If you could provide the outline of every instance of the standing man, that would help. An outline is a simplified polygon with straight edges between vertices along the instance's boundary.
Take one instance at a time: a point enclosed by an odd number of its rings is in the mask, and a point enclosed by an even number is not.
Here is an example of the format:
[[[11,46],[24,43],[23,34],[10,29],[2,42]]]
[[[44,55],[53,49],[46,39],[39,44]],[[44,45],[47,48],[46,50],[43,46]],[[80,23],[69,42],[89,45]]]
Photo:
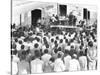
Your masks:
[[[54,65],[54,71],[57,72],[61,72],[65,71],[65,66],[62,59],[61,58],[61,54],[58,54],[58,58],[55,60]]]
[[[80,71],[80,66],[79,62],[77,58],[77,56],[78,55],[74,54],[72,56],[72,60],[71,58],[69,65],[70,63],[69,67],[69,71]]]
[[[26,60],[26,51],[22,51],[22,54],[20,58],[20,62],[18,64],[18,75],[25,75],[30,74],[29,62]]]
[[[64,61],[66,69],[66,71],[69,71],[69,63],[72,58],[71,59],[70,52],[67,50],[65,50],[65,55],[67,56],[64,57]]]
[[[31,71],[32,75],[34,73],[43,73],[43,65],[45,63],[41,60],[40,59],[40,54],[39,50],[35,50],[35,59],[31,61]]]
[[[89,70],[95,70],[96,68],[97,56],[97,52],[96,48],[93,47],[93,42],[91,41],[88,43],[89,47],[87,53],[88,62],[88,66]]]
[[[79,60],[81,71],[86,71],[87,69],[87,58],[83,52],[84,51],[80,51],[80,55],[79,53],[80,57],[79,55]]]

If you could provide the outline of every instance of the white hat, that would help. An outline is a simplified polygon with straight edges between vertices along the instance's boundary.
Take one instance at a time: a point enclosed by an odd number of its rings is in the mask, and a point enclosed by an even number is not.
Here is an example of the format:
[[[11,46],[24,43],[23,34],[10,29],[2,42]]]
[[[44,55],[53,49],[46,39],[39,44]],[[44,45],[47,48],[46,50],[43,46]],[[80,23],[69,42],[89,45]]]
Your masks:
[[[72,55],[76,58],[77,58],[77,55],[75,54]]]

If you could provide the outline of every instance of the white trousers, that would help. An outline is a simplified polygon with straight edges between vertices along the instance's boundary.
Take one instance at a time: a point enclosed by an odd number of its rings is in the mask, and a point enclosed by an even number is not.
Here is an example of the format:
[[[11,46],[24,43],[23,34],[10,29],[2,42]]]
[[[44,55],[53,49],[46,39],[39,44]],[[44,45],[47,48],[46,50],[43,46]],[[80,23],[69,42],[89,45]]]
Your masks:
[[[95,60],[91,62],[89,62],[89,70],[95,70],[96,68],[96,60]]]

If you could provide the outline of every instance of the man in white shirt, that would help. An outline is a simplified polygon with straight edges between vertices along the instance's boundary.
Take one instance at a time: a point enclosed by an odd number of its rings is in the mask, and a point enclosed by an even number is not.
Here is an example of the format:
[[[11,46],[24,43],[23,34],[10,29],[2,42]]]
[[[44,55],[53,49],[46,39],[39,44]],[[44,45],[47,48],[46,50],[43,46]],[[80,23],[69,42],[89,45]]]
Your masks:
[[[37,43],[31,44],[32,46],[30,48],[31,55],[34,56],[34,52],[35,50],[39,50],[39,44]],[[32,48],[33,48],[33,49],[32,50]]]
[[[80,69],[83,71],[86,71],[87,69],[87,57],[86,57],[84,53],[83,55],[83,51],[80,51],[79,61],[80,65]]]
[[[72,59],[71,58],[69,65],[70,63],[69,67],[69,71],[79,71],[80,69],[80,65],[78,60],[77,59],[77,55],[75,54],[73,54]]]
[[[54,14],[53,14],[51,18],[52,19],[52,23],[53,22],[57,21]]]
[[[50,42],[49,45],[51,49],[53,49],[55,45],[54,43],[55,39],[54,38],[50,38]]]
[[[18,73],[18,65],[19,59],[17,53],[18,55],[17,50],[13,50],[15,51],[12,51],[12,75],[17,75]]]
[[[68,50],[65,50],[66,57],[65,55],[64,60],[64,61],[66,69],[66,71],[69,71],[69,63],[71,59],[72,59]]]
[[[75,36],[75,32],[72,34],[71,35],[70,39],[73,39]]]
[[[26,56],[25,55],[21,57],[21,61],[19,62],[18,63],[18,75],[25,75],[30,74],[30,70],[29,63],[26,59]]]
[[[89,45],[89,50],[88,48],[87,54],[89,66],[89,70],[95,70],[96,68],[97,56],[97,50],[93,47],[93,43],[91,41],[87,44]]]
[[[24,49],[25,51],[28,50],[28,43],[27,42],[23,42],[23,45],[26,47]]]
[[[55,60],[54,65],[54,71],[57,72],[61,72],[65,71],[65,66],[61,58],[61,54],[58,54],[58,58]]]
[[[48,49],[45,49],[44,51],[44,55],[41,57],[44,62],[44,63],[48,63],[51,57],[50,53],[49,55],[48,53]]]
[[[44,51],[46,48],[46,46],[44,45],[42,45],[42,53],[44,53]]]
[[[65,37],[62,35],[58,35],[59,37],[59,39],[63,39]]]
[[[35,59],[31,61],[31,71],[32,75],[34,73],[43,73],[43,66],[44,62],[41,60],[40,59],[40,53],[37,49],[35,52],[35,56],[36,58]]]
[[[11,57],[13,58],[12,65],[12,75],[17,75],[18,71],[18,64],[17,63],[19,62],[16,61],[16,57]]]
[[[66,39],[68,39],[69,42],[71,39],[71,35],[68,31],[67,35],[65,35]]]
[[[21,44],[17,43],[16,44],[16,48],[19,52],[21,49]]]

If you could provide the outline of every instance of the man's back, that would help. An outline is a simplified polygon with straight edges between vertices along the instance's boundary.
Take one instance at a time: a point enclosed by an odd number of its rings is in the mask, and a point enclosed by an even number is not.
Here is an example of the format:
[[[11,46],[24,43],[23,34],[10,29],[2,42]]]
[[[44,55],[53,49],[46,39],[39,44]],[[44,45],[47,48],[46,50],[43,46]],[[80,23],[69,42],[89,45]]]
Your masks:
[[[86,56],[81,56],[79,57],[79,61],[81,69],[82,70],[87,70],[87,60]]]
[[[23,60],[24,61],[20,61],[18,64],[18,71],[19,69],[18,74],[19,75],[28,74],[30,72],[29,63],[27,61]]]
[[[80,70],[80,65],[78,60],[76,59],[72,59],[71,61],[70,59],[70,64],[69,71],[76,71]]]
[[[65,66],[63,62],[60,58],[59,58],[55,60],[54,67],[54,71],[56,72],[60,72],[65,70]]]
[[[69,70],[69,63],[71,59],[71,56],[70,55],[66,55],[68,56],[64,57],[64,61],[66,68],[66,70]]]
[[[12,61],[12,74],[15,75],[18,73],[18,67],[17,63]]]
[[[18,66],[19,58],[15,55],[13,55],[12,68],[12,74],[14,74],[14,75],[18,73]]]
[[[43,63],[44,65],[43,61],[37,58],[38,59],[36,59],[32,61],[31,62],[31,73],[42,73],[43,71]]]
[[[45,54],[42,56],[42,60],[45,62],[48,62],[51,57],[51,55],[49,54]]]

